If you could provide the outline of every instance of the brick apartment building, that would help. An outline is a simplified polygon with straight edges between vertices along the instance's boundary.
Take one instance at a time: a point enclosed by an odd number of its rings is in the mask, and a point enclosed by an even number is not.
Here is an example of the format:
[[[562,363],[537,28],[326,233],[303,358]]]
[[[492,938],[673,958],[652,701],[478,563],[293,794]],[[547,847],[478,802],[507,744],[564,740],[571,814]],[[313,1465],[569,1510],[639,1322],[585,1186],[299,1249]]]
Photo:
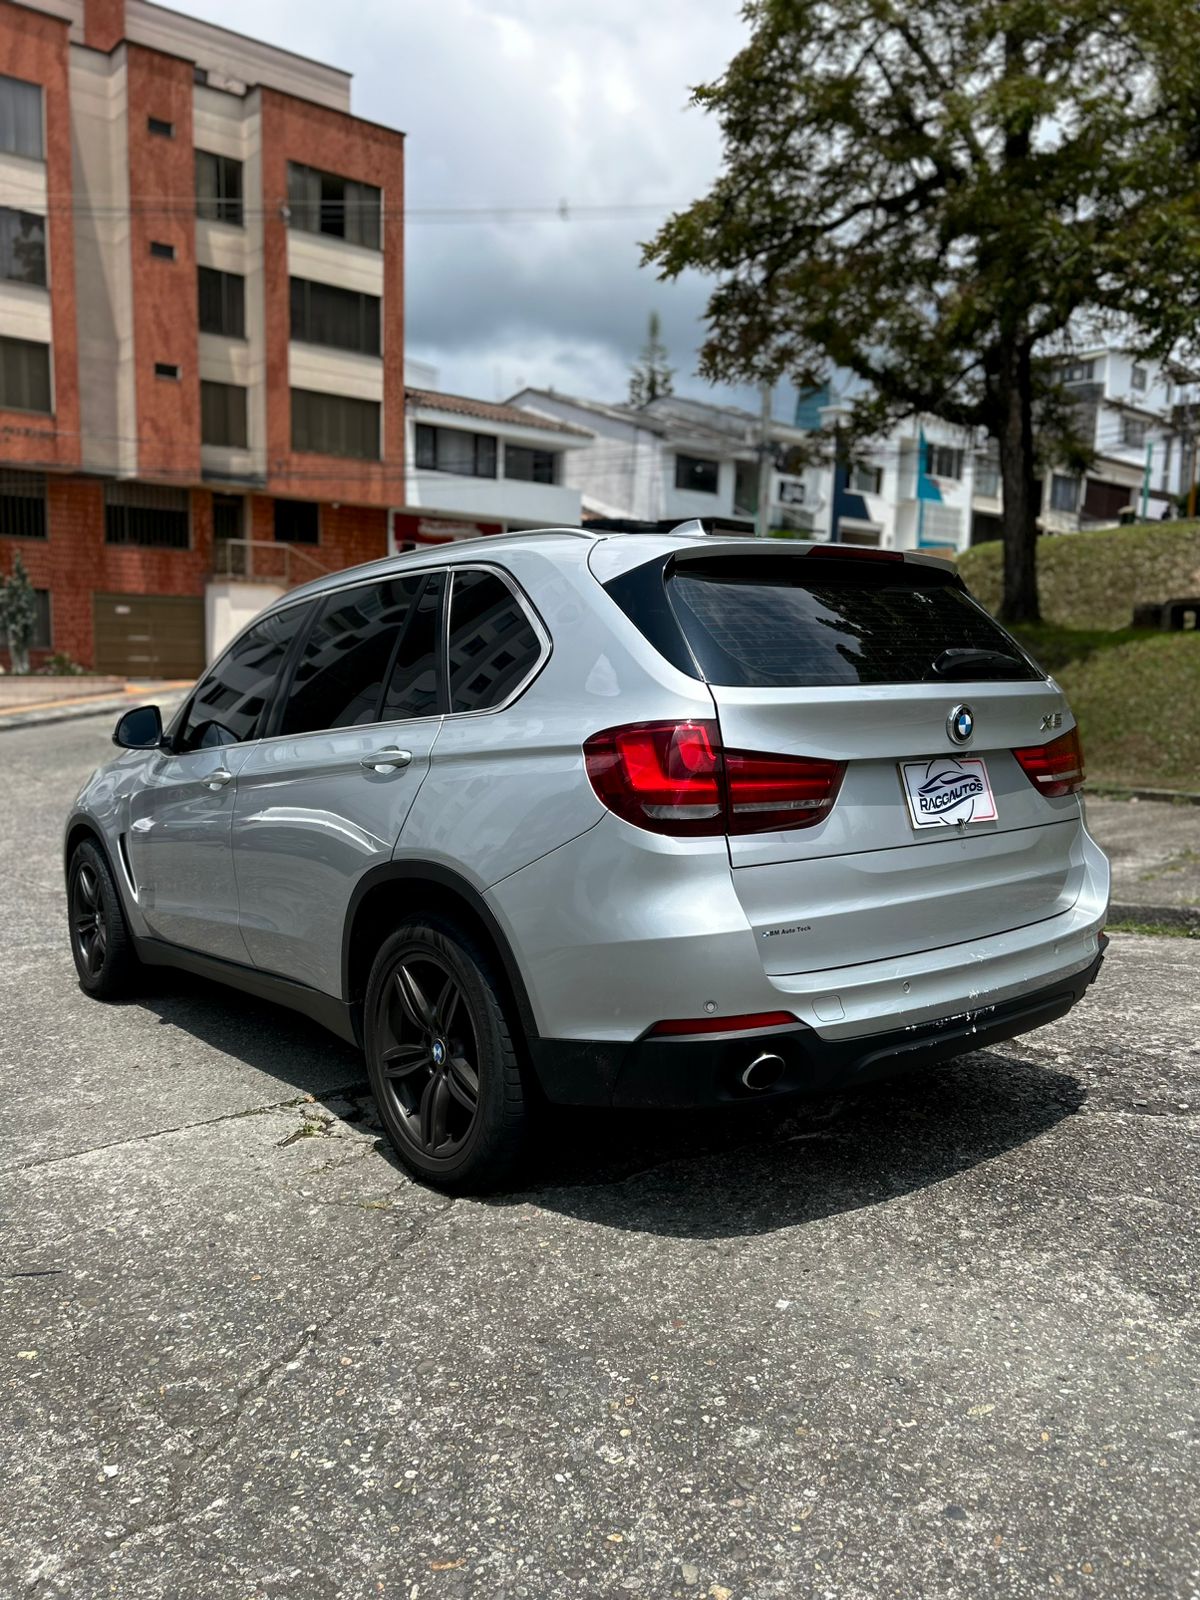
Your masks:
[[[40,597],[35,662],[52,649],[98,670],[174,676],[199,671],[213,638],[263,602],[250,578],[271,589],[387,552],[389,507],[404,500],[403,135],[350,115],[348,74],[138,0],[0,0],[0,574],[19,550]]]

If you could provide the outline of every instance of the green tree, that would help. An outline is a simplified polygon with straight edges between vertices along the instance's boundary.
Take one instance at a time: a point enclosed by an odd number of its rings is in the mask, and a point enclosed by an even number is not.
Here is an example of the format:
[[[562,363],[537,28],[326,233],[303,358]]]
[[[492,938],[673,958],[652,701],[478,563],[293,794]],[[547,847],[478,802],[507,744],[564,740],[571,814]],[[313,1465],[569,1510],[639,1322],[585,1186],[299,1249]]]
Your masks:
[[[1077,331],[1111,334],[1150,357],[1187,350],[1200,329],[1200,4],[1185,0],[748,0],[749,42],[718,82],[696,90],[695,102],[720,118],[725,148],[724,168],[709,194],[669,220],[645,252],[666,278],[694,268],[715,275],[700,370],[713,380],[763,382],[787,376],[807,388],[841,367],[862,381],[850,421],[850,441],[878,435],[904,416],[927,412],[997,439],[1004,487],[1004,617],[1036,620],[1037,445],[1078,458],[1081,445],[1053,363]]]
[[[14,554],[12,575],[0,583],[0,626],[6,634],[13,673],[20,676],[29,672],[29,647],[36,629],[36,604],[35,593],[19,552]]]
[[[674,369],[667,364],[668,352],[661,338],[660,318],[653,310],[649,315],[647,341],[630,373],[629,398],[631,404],[639,406],[661,396],[670,395],[673,391]]]

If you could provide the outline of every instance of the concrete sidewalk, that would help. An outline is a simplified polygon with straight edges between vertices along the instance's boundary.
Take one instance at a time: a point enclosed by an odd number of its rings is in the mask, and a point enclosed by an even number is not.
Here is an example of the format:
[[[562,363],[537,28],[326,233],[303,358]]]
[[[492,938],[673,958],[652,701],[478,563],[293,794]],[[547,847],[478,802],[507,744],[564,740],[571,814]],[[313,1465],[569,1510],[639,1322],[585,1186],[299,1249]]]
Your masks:
[[[1085,798],[1088,829],[1111,861],[1113,876],[1111,920],[1173,924],[1200,929],[1200,806],[1133,799],[1124,800],[1090,795]]]
[[[38,697],[39,679],[35,676],[0,678],[0,731],[104,715],[118,716],[133,705],[158,702],[164,709],[175,705],[190,683],[178,680],[147,680],[131,681],[114,678],[82,679],[46,679],[44,696]]]

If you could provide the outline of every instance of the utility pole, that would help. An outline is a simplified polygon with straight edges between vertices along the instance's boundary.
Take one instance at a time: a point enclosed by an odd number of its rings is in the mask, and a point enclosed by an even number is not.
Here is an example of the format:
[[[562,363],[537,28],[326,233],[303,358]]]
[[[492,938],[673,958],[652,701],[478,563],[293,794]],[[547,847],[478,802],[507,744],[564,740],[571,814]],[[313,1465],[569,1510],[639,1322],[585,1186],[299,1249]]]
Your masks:
[[[1152,440],[1147,440],[1146,447],[1146,454],[1142,488],[1141,505],[1141,517],[1144,522],[1148,514],[1148,505],[1151,482],[1151,476],[1154,446]]]
[[[769,435],[771,419],[772,390],[770,385],[764,384],[760,390],[760,434],[758,450],[759,464],[757,511],[755,530],[755,537],[767,538],[769,530],[772,453]]]

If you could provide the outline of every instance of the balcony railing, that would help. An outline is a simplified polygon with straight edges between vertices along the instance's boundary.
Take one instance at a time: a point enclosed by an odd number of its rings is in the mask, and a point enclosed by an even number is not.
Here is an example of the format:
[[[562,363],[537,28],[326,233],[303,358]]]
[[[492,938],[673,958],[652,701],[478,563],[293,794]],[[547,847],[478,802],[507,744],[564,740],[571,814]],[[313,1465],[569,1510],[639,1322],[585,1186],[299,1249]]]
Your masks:
[[[267,540],[230,539],[220,538],[213,542],[213,572],[216,577],[277,584],[284,588],[289,588],[327,574],[329,567],[302,545]]]

